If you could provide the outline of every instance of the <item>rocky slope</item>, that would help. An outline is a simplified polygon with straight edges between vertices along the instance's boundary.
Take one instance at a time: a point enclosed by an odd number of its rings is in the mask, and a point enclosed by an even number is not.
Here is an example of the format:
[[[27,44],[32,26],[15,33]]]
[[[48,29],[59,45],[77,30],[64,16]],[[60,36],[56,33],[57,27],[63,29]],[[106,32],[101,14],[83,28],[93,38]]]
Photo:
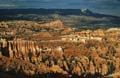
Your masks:
[[[54,48],[47,48],[40,46],[43,44],[38,44],[37,42],[33,41],[24,40],[18,39],[10,41],[4,40],[6,39],[1,39],[0,42],[0,68],[3,73],[3,71],[6,72],[16,74],[20,73],[24,76],[25,75],[31,76],[41,74],[51,73],[58,74],[66,75],[74,77],[74,76],[85,77],[107,77],[112,76],[116,78],[116,77],[120,77],[120,75],[115,73],[120,73],[120,64],[119,49],[118,47],[114,47],[106,44],[97,42],[98,43],[93,42],[89,42],[85,44],[79,44],[80,48],[77,48],[73,47],[76,45],[72,44],[73,45],[71,48],[70,46],[66,44],[64,47],[70,47],[62,50]],[[102,46],[99,46],[100,45]]]

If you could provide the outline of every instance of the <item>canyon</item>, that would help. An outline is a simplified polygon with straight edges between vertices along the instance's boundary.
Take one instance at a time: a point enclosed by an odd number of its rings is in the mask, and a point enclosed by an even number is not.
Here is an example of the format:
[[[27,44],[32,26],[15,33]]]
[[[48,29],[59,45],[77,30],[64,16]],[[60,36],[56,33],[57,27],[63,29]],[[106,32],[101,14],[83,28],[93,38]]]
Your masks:
[[[105,21],[106,22],[104,23],[112,21],[110,19],[119,21],[119,18],[114,16],[101,15],[100,17],[95,16],[95,14],[94,14],[88,10],[86,11],[82,11],[82,15],[85,15],[83,16],[75,16],[76,14],[71,15],[65,14],[57,14],[38,16],[42,19],[34,18],[38,20],[36,21],[31,20],[29,18],[33,19],[34,13],[33,15],[29,15],[25,17],[25,15],[18,14],[16,18],[18,20],[13,20],[0,21],[0,76],[7,77],[12,77],[17,78],[15,77],[21,78],[19,77],[42,78],[119,78],[120,76],[120,32],[119,23],[115,24],[115,26],[111,27],[112,26],[103,28],[100,26],[94,28],[95,25],[90,23],[90,25],[85,24],[87,25],[82,24],[84,28],[81,28],[82,26],[78,24],[76,20],[81,20],[80,24],[85,22],[86,20],[93,23],[95,21],[101,22]],[[22,19],[24,18],[22,17],[28,18],[29,20]],[[18,19],[18,18],[23,18],[19,20]],[[74,27],[73,25],[69,24],[74,24]],[[72,23],[75,22],[76,24]],[[111,17],[111,19],[108,18]],[[54,17],[55,19],[52,18]],[[75,27],[78,26],[80,27]]]
[[[8,39],[4,37],[1,37],[0,42],[0,72],[5,72],[9,74],[19,74],[15,76],[18,77],[26,77],[24,76],[34,77],[39,76],[40,78],[42,77],[46,77],[47,76],[52,78],[56,75],[59,75],[56,77],[60,77],[62,76],[67,78],[72,77],[91,78],[95,77],[94,78],[98,77],[99,78],[103,77],[103,78],[107,77],[111,77],[118,78],[120,77],[119,73],[120,73],[119,68],[120,70],[120,43],[119,38],[120,40],[119,32],[119,28],[113,28],[105,30],[101,29],[95,30],[87,30],[76,32],[73,30],[69,32],[72,33],[68,35],[64,35],[63,38],[76,38],[76,37],[81,40],[81,38],[88,38],[85,42],[81,42],[77,41],[78,42],[73,42],[70,40],[61,40],[60,34],[57,39],[53,39],[51,38],[55,38],[50,32],[51,36],[49,36],[48,40],[45,40],[46,36],[40,36],[42,35],[36,36],[45,39],[43,40],[37,40],[40,38],[33,39],[35,38],[31,38],[37,33],[42,32],[44,32],[39,30],[39,32],[34,30],[35,28],[33,29],[28,29],[32,32],[26,32],[29,33],[34,33],[31,37],[30,39],[26,39],[26,37],[20,36],[24,33],[19,34],[19,38],[17,38],[17,34],[14,34],[19,32],[21,31],[19,30],[15,31],[14,29],[10,31],[15,33],[10,35],[14,36],[13,37],[12,39]],[[56,27],[58,28],[62,26],[61,30],[53,31],[56,32],[63,30],[68,28],[61,23],[61,21],[57,21],[57,25],[55,20],[55,22],[44,24],[42,24],[42,27],[37,24],[31,22],[31,24],[35,24],[37,28],[47,28],[45,27],[52,29],[52,30],[57,28],[55,27],[51,27],[52,25],[51,24],[58,26]],[[7,25],[2,24],[1,28],[6,28],[7,26],[7,30],[11,29],[11,25],[13,24],[4,23]],[[20,23],[20,24],[24,24],[19,26],[19,22],[16,27],[23,29],[28,24]],[[98,37],[102,38],[102,40],[92,39],[96,37]],[[5,34],[1,32],[2,35],[7,35],[9,34]],[[31,28],[30,23],[29,21],[28,23],[30,27]],[[75,32],[74,34],[71,32]],[[18,22],[20,21],[15,21]],[[43,31],[46,32],[48,31]]]

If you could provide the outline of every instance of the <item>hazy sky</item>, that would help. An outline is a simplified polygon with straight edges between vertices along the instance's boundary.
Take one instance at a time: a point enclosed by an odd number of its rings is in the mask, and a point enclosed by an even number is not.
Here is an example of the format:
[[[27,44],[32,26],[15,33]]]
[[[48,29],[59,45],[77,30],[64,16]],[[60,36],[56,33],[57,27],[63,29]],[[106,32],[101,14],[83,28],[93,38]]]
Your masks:
[[[78,9],[82,9],[86,8],[90,9],[95,12],[98,12],[107,14],[116,15],[120,16],[120,0],[0,0],[0,8],[48,8],[46,9],[53,8],[65,9],[67,8]]]

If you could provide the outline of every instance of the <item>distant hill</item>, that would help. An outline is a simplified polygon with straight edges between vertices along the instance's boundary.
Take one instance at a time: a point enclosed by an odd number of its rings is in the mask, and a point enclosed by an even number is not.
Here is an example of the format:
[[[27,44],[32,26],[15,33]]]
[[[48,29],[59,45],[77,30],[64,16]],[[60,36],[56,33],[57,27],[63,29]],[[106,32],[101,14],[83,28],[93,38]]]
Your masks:
[[[4,21],[21,20],[34,21],[43,22],[57,20],[62,20],[65,24],[65,25],[74,27],[83,28],[101,28],[105,27],[103,28],[114,27],[119,27],[120,25],[120,17],[116,16],[102,14],[96,13],[93,12],[88,9],[82,9],[84,10],[78,9],[0,9],[0,21]]]

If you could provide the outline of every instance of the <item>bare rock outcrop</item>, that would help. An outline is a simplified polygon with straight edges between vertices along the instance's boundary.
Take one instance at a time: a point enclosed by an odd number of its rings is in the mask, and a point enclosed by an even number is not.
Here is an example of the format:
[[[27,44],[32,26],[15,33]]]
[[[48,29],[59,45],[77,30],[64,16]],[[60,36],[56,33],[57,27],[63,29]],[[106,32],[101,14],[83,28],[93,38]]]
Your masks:
[[[16,39],[18,40],[9,41],[3,40],[0,41],[1,45],[1,47],[0,47],[2,51],[1,51],[3,55],[7,56],[11,58],[17,58],[24,59],[26,61],[33,60],[28,58],[32,58],[33,56],[33,59],[35,55],[36,57],[35,53],[36,55],[36,52],[39,52],[39,48],[38,47],[35,43],[34,41],[28,41],[20,39]],[[31,53],[31,57],[30,55]]]
[[[10,41],[4,40],[6,39],[1,39],[0,42],[0,58],[7,58],[11,59],[7,61],[7,60],[5,61],[2,59],[0,63],[1,67],[0,68],[5,71],[9,71],[13,69],[17,69],[13,71],[16,72],[21,72],[18,70],[22,69],[23,70],[22,72],[27,75],[32,75],[44,73],[50,73],[50,72],[54,73],[58,73],[66,75],[67,74],[82,76],[87,76],[88,74],[93,76],[97,74],[100,74],[100,76],[109,76],[107,75],[118,73],[120,68],[120,58],[116,56],[116,54],[118,50],[111,46],[111,48],[107,46],[104,45],[105,51],[103,51],[103,56],[100,52],[98,53],[97,51],[102,51],[99,49],[103,47],[101,47],[97,48],[99,44],[94,42],[92,43],[84,44],[85,47],[86,45],[86,48],[80,48],[82,49],[78,52],[78,50],[80,49],[74,50],[73,49],[67,50],[62,50],[58,48],[49,48],[41,46],[35,41],[31,41],[19,39],[15,39]],[[16,60],[21,60],[20,64],[18,61],[14,64],[14,62],[12,62]],[[96,48],[92,48],[95,44]],[[24,62],[21,67],[21,65],[22,61]],[[3,66],[5,62],[6,66],[6,67]],[[40,69],[43,71],[39,71],[39,69]],[[3,68],[3,69],[1,68],[2,66]],[[101,42],[100,44],[102,45]],[[83,51],[80,53],[79,52]],[[77,54],[78,53],[79,53],[79,55]],[[12,66],[13,68],[10,67]],[[87,45],[89,44],[89,46]],[[38,69],[36,68],[40,68]],[[88,50],[85,50],[86,49]],[[5,56],[7,57],[4,57]],[[34,67],[31,67],[32,66]]]

